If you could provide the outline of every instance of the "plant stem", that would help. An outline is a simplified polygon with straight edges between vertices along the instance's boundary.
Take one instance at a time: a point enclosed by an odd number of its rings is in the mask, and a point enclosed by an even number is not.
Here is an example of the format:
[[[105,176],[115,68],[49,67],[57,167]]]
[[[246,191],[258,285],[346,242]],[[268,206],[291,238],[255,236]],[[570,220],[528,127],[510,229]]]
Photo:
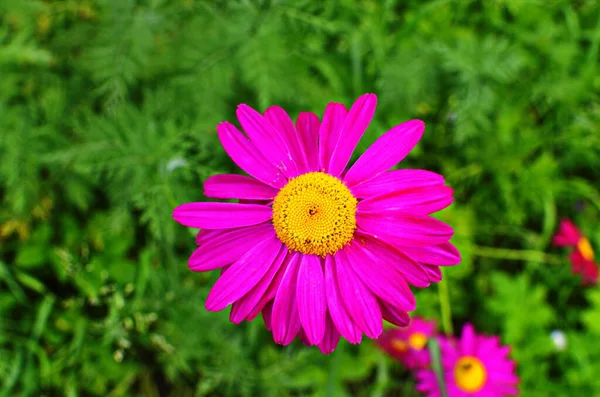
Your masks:
[[[441,313],[442,321],[442,329],[444,334],[449,335],[453,334],[452,318],[451,309],[450,297],[449,296],[447,275],[443,268],[442,269],[443,280],[438,283],[438,292],[440,304]]]
[[[500,248],[480,246],[474,246],[472,252],[473,255],[484,257],[501,259],[512,260],[528,261],[553,264],[560,265],[564,261],[559,257],[554,255],[546,254],[545,252],[533,250],[519,250]]]

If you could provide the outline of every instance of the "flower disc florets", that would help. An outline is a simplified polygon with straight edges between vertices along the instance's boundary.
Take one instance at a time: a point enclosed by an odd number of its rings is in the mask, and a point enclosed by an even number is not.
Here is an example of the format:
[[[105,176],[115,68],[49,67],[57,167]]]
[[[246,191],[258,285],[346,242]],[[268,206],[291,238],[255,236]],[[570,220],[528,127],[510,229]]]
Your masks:
[[[321,172],[309,172],[292,179],[282,188],[274,199],[273,208],[273,224],[278,238],[290,249],[306,254],[311,254],[322,256],[335,253],[352,240],[356,227],[356,218],[357,200],[346,186],[337,178]]]

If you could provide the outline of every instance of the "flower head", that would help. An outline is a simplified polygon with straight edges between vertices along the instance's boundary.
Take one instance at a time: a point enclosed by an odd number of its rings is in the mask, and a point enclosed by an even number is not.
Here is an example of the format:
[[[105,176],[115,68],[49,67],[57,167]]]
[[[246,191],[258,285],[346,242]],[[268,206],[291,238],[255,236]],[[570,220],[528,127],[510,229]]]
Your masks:
[[[435,332],[436,324],[432,321],[427,321],[418,317],[412,317],[410,323],[407,327],[390,329],[383,332],[377,341],[380,347],[393,357],[400,361],[409,369],[425,368],[430,364],[430,356],[426,345],[429,339]]]
[[[578,274],[582,275],[582,284],[595,285],[598,279],[598,266],[594,259],[594,251],[589,241],[574,224],[573,222],[567,219],[561,219],[558,230],[556,234],[553,238],[553,244],[557,246],[571,247],[574,248],[569,256],[572,266],[572,270],[573,274]]]
[[[403,159],[422,137],[424,122],[413,120],[400,124],[384,134],[347,169],[352,153],[374,115],[377,96],[368,93],[360,97],[348,111],[343,104],[329,103],[321,120],[313,113],[300,113],[295,125],[284,110],[276,106],[271,107],[262,115],[245,105],[238,106],[237,115],[245,134],[226,121],[217,126],[218,136],[225,150],[234,162],[249,175],[214,175],[204,182],[205,195],[216,199],[238,199],[240,203],[224,202],[196,202],[181,205],[174,209],[173,218],[185,226],[202,229],[196,239],[199,246],[189,259],[189,267],[195,271],[224,270],[205,301],[208,311],[219,311],[231,305],[231,321],[235,323],[253,319],[261,313],[276,343],[289,344],[296,336],[328,353],[334,349],[341,335],[352,343],[360,343],[363,334],[375,339],[382,333],[382,318],[401,327],[409,322],[407,312],[415,309],[416,303],[409,285],[424,287],[441,279],[440,266],[460,263],[459,253],[449,242],[453,229],[429,215],[446,207],[453,201],[453,192],[440,175],[424,170],[389,170]]]
[[[471,324],[464,325],[460,340],[456,341],[442,337],[439,338],[440,344],[444,379],[449,397],[484,396],[509,396],[518,394],[517,385],[519,380],[515,373],[515,363],[507,357],[511,349],[507,346],[500,346],[498,337],[492,337],[476,334]],[[417,390],[429,397],[440,397],[440,393],[435,373],[430,369],[422,369],[417,372]]]

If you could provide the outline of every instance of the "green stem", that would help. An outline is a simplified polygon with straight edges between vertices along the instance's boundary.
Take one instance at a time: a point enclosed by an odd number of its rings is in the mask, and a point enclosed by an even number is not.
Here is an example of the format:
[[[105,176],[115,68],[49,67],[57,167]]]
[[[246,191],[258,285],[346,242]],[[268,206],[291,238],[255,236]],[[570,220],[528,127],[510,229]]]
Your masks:
[[[453,334],[451,307],[450,299],[449,295],[447,275],[443,268],[442,269],[443,280],[438,283],[438,292],[440,304],[441,313],[442,321],[442,329],[444,334],[449,335]]]
[[[472,250],[472,254],[477,256],[484,257],[502,259],[511,260],[528,261],[553,264],[554,265],[560,265],[564,261],[559,257],[554,255],[546,254],[545,252],[533,250],[519,250],[500,248],[480,246],[474,246]]]
[[[428,346],[429,351],[431,356],[432,368],[434,371],[439,388],[441,397],[448,397],[445,383],[443,367],[442,368],[440,349],[439,344],[437,338],[434,337],[429,339]]]

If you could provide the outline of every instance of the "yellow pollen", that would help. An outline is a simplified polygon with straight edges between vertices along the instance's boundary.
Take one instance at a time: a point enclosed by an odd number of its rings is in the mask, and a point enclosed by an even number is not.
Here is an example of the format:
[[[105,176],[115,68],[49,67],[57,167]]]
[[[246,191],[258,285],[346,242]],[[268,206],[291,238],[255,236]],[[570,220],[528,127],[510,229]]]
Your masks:
[[[356,227],[356,216],[357,201],[348,188],[337,178],[321,172],[309,172],[292,179],[279,191],[273,202],[273,224],[278,238],[290,249],[306,254],[312,254],[322,256],[335,253],[352,240]]]
[[[420,332],[415,332],[410,335],[408,342],[411,348],[419,351],[423,349],[426,344],[428,340],[427,336],[424,334]]]
[[[455,365],[454,370],[454,376],[457,387],[463,391],[470,393],[477,392],[482,389],[485,384],[487,377],[486,369],[481,361],[477,358],[473,356],[464,356],[459,359]]]
[[[585,259],[591,262],[594,258],[594,252],[589,241],[586,237],[581,237],[578,242],[577,247],[577,248]]]
[[[406,342],[400,339],[393,339],[391,342],[391,346],[397,351],[401,353],[405,353],[408,349],[408,346]]]

